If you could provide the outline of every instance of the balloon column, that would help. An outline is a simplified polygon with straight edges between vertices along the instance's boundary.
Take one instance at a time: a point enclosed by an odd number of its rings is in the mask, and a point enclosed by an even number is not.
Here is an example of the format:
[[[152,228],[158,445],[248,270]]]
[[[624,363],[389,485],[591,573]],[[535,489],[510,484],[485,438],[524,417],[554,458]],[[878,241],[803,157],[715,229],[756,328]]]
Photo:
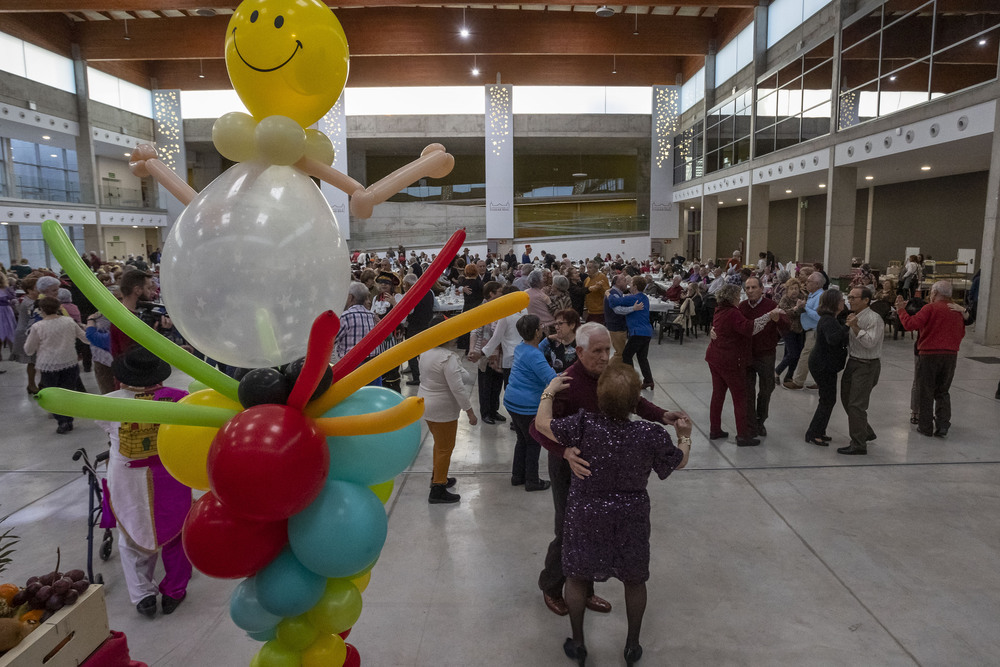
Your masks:
[[[246,0],[235,10],[226,32],[226,64],[234,87],[252,114],[226,114],[213,126],[213,141],[221,154],[238,163],[197,194],[158,159],[152,146],[139,146],[129,165],[138,176],[151,175],[186,205],[165,242],[160,277],[164,300],[176,327],[195,348],[225,364],[256,369],[236,382],[160,336],[119,304],[81,261],[62,228],[51,219],[43,224],[43,235],[62,266],[93,304],[129,337],[194,378],[201,388],[179,402],[155,404],[45,388],[37,397],[45,409],[62,414],[117,421],[163,423],[158,440],[159,456],[171,475],[192,488],[207,491],[190,509],[183,531],[184,548],[193,564],[208,576],[242,579],[229,601],[233,622],[264,644],[251,663],[257,667],[360,665],[360,655],[344,640],[361,613],[362,596],[387,535],[386,503],[396,475],[411,464],[419,447],[422,400],[365,385],[391,367],[457,335],[526,307],[524,293],[508,295],[429,329],[360,366],[442,274],[464,240],[464,231],[456,232],[428,270],[369,335],[332,369],[328,362],[340,320],[330,309],[343,307],[348,252],[333,212],[310,177],[319,178],[350,194],[352,214],[368,218],[373,206],[419,178],[446,176],[455,162],[438,143],[428,146],[419,158],[367,188],[332,168],[333,145],[322,133],[309,129],[340,97],[348,71],[348,50],[343,30],[331,11],[319,0]],[[265,266],[279,267],[280,276],[266,274]]]

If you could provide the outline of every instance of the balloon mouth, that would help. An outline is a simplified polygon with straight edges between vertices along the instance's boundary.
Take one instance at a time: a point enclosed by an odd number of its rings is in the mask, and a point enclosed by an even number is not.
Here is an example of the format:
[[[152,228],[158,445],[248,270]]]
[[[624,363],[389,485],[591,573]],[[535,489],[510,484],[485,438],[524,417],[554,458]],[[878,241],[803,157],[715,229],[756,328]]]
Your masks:
[[[247,66],[255,71],[264,73],[276,71],[289,63],[303,46],[300,40],[296,40],[296,46],[291,55],[286,60],[276,67],[265,69],[256,67],[248,62],[242,55],[239,50],[235,35],[236,27],[234,27],[232,32],[233,38],[233,44],[236,52],[241,61]]]

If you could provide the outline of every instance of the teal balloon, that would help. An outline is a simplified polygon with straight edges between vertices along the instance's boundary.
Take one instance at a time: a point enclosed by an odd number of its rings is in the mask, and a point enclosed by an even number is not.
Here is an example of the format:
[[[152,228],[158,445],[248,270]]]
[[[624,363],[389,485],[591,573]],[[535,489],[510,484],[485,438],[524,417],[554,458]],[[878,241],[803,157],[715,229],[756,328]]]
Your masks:
[[[374,485],[393,478],[412,464],[419,450],[421,435],[419,420],[403,428],[378,434],[358,436],[332,436],[327,438],[331,458],[328,478],[347,481],[366,486]],[[389,409],[401,403],[403,398],[399,393],[382,387],[365,386],[326,413],[324,417],[352,416]]]
[[[258,599],[254,579],[250,578],[241,582],[232,593],[230,600],[230,615],[235,625],[247,632],[263,632],[274,628],[283,618],[266,611],[261,605]]]
[[[300,562],[311,571],[329,578],[342,578],[355,574],[377,559],[386,539],[388,526],[387,517],[382,503],[374,493],[366,487],[339,480],[328,480],[323,490],[309,507],[289,519],[288,525],[289,545]]]
[[[277,634],[277,629],[276,626],[260,632],[247,632],[248,636],[252,639],[259,642],[267,642],[276,638]]]
[[[268,612],[281,617],[297,616],[307,611],[317,603],[324,593],[326,578],[311,571],[303,566],[287,546],[278,557],[254,576],[257,596],[262,607]]]

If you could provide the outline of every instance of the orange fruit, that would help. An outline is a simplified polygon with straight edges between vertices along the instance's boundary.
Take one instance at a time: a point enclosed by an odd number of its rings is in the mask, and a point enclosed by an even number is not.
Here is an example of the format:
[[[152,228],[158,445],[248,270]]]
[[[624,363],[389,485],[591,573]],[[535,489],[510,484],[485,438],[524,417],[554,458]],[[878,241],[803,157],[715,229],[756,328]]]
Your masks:
[[[22,623],[29,622],[39,623],[40,622],[45,610],[40,609],[36,610],[29,611],[21,615],[20,620]]]
[[[13,597],[21,590],[18,586],[8,583],[0,584],[0,599],[2,599],[9,605],[11,604]]]

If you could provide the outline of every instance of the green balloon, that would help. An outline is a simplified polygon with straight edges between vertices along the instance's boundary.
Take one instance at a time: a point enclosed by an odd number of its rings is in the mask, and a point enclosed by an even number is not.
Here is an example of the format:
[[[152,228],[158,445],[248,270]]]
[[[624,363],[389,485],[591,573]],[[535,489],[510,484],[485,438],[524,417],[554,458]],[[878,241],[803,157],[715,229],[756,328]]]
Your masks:
[[[301,667],[301,653],[290,648],[278,640],[273,640],[266,643],[260,650],[255,657],[257,663],[257,667]]]
[[[362,609],[362,599],[361,594],[355,585],[348,579],[328,579],[325,593],[318,603],[306,614],[309,621],[315,629],[324,634],[338,634],[352,628],[360,616]]]
[[[277,638],[286,646],[297,651],[302,651],[309,647],[319,636],[318,630],[312,626],[306,615],[304,614],[294,617],[286,618],[277,625]]]
[[[205,384],[197,380],[192,380],[189,384],[187,389],[189,393],[193,393],[210,388]]]
[[[236,415],[236,411],[224,408],[155,401],[137,401],[133,399],[115,398],[73,391],[60,388],[45,388],[36,395],[41,408],[56,414],[106,421],[123,421],[151,423],[210,427],[219,428]]]

